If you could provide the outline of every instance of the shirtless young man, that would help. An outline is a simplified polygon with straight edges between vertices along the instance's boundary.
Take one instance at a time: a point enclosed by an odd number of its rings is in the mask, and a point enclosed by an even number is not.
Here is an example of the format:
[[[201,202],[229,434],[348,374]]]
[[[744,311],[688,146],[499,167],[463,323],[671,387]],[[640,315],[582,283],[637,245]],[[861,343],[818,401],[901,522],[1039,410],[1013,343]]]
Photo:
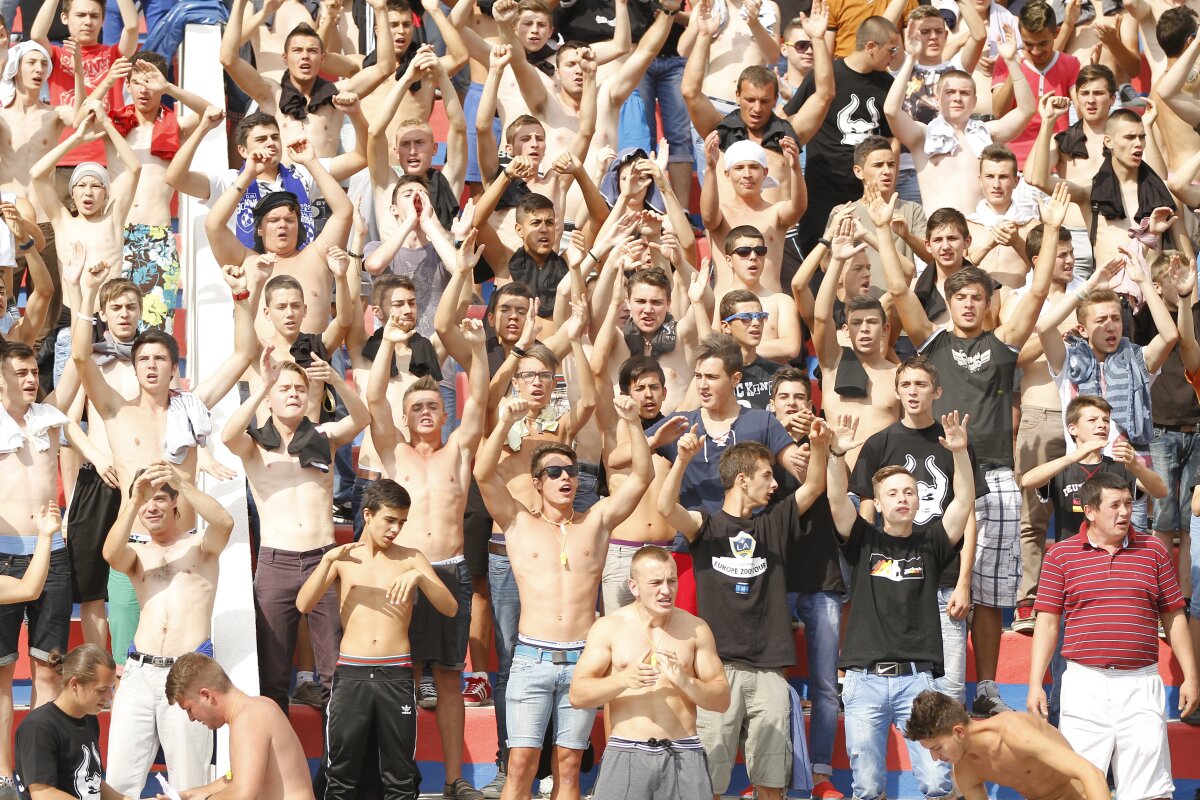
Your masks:
[[[318,23],[303,0],[264,0],[260,8],[256,8],[254,3],[247,3],[242,9],[242,34],[237,46],[251,45],[256,65],[259,71],[266,79],[278,81],[287,70],[284,42],[288,34],[298,26],[304,24],[314,28],[318,27]]]
[[[1124,10],[1137,20],[1141,41],[1144,47],[1144,53],[1151,70],[1151,83],[1164,98],[1172,94],[1159,87],[1168,68],[1167,55],[1157,41],[1156,30],[1158,22],[1169,9],[1184,7],[1200,13],[1200,3],[1195,0],[1185,0],[1181,3],[1174,0],[1129,0],[1124,6]]]
[[[1151,93],[1153,108],[1158,112],[1156,122],[1159,143],[1170,174],[1177,173],[1185,161],[1200,151],[1200,133],[1195,127],[1200,121],[1200,78],[1194,71],[1196,50],[1192,45],[1197,32],[1198,13],[1186,4],[1163,11],[1156,25],[1156,38],[1167,59],[1167,69],[1155,83]]]
[[[955,69],[944,72],[937,83],[938,116],[927,124],[916,120],[903,106],[905,91],[913,72],[922,44],[914,22],[909,24],[905,39],[905,59],[889,90],[883,109],[893,134],[911,153],[919,181],[923,203],[927,214],[946,206],[960,209],[973,208],[980,200],[979,182],[975,179],[984,147],[993,143],[1007,143],[1024,131],[1034,113],[1035,97],[1021,70],[1014,33],[1008,31],[1000,43],[1000,55],[1008,66],[1013,79],[1016,106],[998,118],[987,122],[972,119],[976,104],[976,85],[969,73]]]
[[[249,156],[245,168],[213,203],[205,221],[205,230],[215,258],[219,264],[238,264],[248,270],[265,254],[274,256],[273,275],[292,275],[304,288],[307,312],[301,325],[301,332],[321,332],[327,326],[333,283],[330,278],[326,259],[329,247],[344,247],[351,227],[353,208],[348,197],[328,171],[315,157],[311,144],[306,140],[298,140],[287,146],[294,162],[303,166],[311,173],[329,205],[331,216],[316,239],[308,242],[306,228],[302,223],[300,201],[295,194],[285,190],[264,195],[253,208],[256,248],[247,247],[226,225],[233,212],[244,213],[239,207],[248,189],[266,172],[268,155],[262,151],[254,151]]]
[[[836,419],[844,413],[859,417],[859,435],[864,438],[893,424],[900,418],[900,403],[895,391],[896,364],[884,355],[889,339],[889,325],[887,315],[878,299],[865,295],[851,296],[845,303],[845,324],[837,327],[834,322],[834,300],[844,267],[865,247],[865,243],[855,244],[851,235],[852,225],[844,220],[832,242],[831,261],[815,300],[813,338],[821,371],[823,408],[828,419]],[[848,465],[852,470],[859,451],[852,451],[846,455]]]
[[[968,235],[973,245],[967,253],[967,259],[987,272],[1008,291],[1025,287],[1031,265],[1026,254],[1025,239],[1031,229],[1040,223],[1035,213],[1030,213],[1014,201],[1014,193],[1020,180],[1015,156],[1005,145],[993,144],[984,148],[980,155],[977,184],[983,196],[972,213],[966,216]]]
[[[1105,775],[1090,762],[1075,752],[1062,734],[1042,718],[1027,712],[1009,713],[982,720],[972,719],[961,705],[944,693],[928,690],[914,698],[905,736],[912,741],[919,741],[935,759],[950,763],[955,784],[967,800],[981,800],[988,796],[988,783],[1006,786],[1028,800],[1105,800],[1112,795]]]
[[[221,439],[235,456],[240,458],[259,512],[260,542],[257,573],[254,582],[261,692],[287,711],[293,657],[300,618],[295,598],[323,555],[335,547],[333,523],[328,510],[333,505],[333,451],[351,441],[370,423],[370,413],[357,394],[348,388],[340,374],[318,358],[306,369],[291,361],[272,361],[273,345],[266,346],[260,360],[261,384],[226,422]],[[307,616],[324,701],[328,701],[340,631],[333,594],[326,594]],[[311,385],[319,381],[335,389],[345,404],[349,415],[335,422],[317,425],[309,418]],[[264,402],[270,415],[260,426],[254,416]]]
[[[371,486],[363,499],[365,524],[362,540],[327,551],[301,590],[296,602],[301,613],[311,613],[337,582],[343,633],[327,721],[326,800],[357,800],[364,777],[362,768],[369,741],[376,741],[385,797],[416,797],[421,777],[415,761],[417,719],[409,636],[418,590],[443,615],[457,614],[457,602],[420,551],[394,543],[408,516],[411,501],[406,491],[396,482],[383,478]]]
[[[725,251],[726,259],[716,258],[717,270],[716,293],[718,297],[727,289],[739,283],[733,275],[729,260],[731,232],[751,225],[759,232],[768,252],[759,257],[759,280],[767,292],[779,293],[781,289],[780,275],[786,235],[807,208],[807,189],[800,166],[799,151],[793,138],[785,137],[779,141],[789,179],[790,192],[775,203],[764,200],[764,186],[769,175],[767,152],[760,144],[747,140],[731,143],[724,151],[724,173],[732,190],[724,192],[725,202],[722,202],[722,191],[719,180],[706,180],[701,189],[701,209],[704,225],[710,235],[713,249]],[[709,171],[715,178],[721,153],[719,132],[715,131],[706,136],[704,150]]]
[[[383,476],[408,488],[412,503],[407,520],[396,541],[425,555],[440,580],[455,598],[456,610],[451,616],[437,612],[426,602],[417,600],[412,619],[414,668],[430,664],[438,697],[436,712],[446,778],[444,797],[462,800],[476,800],[482,796],[462,776],[462,757],[465,718],[462,682],[471,616],[472,579],[464,558],[464,517],[471,480],[471,461],[483,435],[488,393],[488,368],[482,322],[465,320],[458,333],[459,341],[450,346],[461,358],[465,346],[469,354],[468,396],[457,426],[443,445],[442,432],[447,415],[437,381],[428,375],[420,378],[403,393],[401,420],[393,419],[388,394],[396,344],[411,337],[412,330],[405,331],[398,316],[388,318],[367,386],[366,401],[375,410],[371,425],[372,440],[380,461]],[[408,431],[408,442],[400,435],[398,422]]]
[[[1118,256],[1118,248],[1129,242],[1130,230],[1145,226],[1148,233],[1160,236],[1169,230],[1177,243],[1187,239],[1182,218],[1173,214],[1175,202],[1161,176],[1166,173],[1157,147],[1149,138],[1144,120],[1128,108],[1112,112],[1105,124],[1104,144],[1111,152],[1091,178],[1082,175],[1073,180],[1054,176],[1048,170],[1050,133],[1058,119],[1068,111],[1069,101],[1065,98],[1043,99],[1039,107],[1041,127],[1025,172],[1025,180],[1042,191],[1050,191],[1057,183],[1066,185],[1071,200],[1088,222],[1096,265],[1104,264]],[[1090,210],[1094,207],[1098,209],[1099,218]]]
[[[168,671],[178,657],[190,652],[212,653],[212,613],[218,581],[219,559],[233,529],[233,520],[216,500],[200,491],[182,469],[158,458],[132,478],[130,491],[104,544],[104,557],[113,568],[130,576],[142,611],[111,715],[107,782],[127,797],[140,795],[161,743],[171,781],[180,786],[198,786],[208,782],[213,738],[208,728],[189,719],[185,711],[169,706],[164,694]],[[188,530],[178,508],[181,496],[206,523],[203,535]],[[135,544],[129,540],[136,523],[148,533],[149,541]]]
[[[761,341],[757,349],[758,355],[784,363],[797,356],[801,348],[801,332],[799,316],[794,299],[790,295],[771,289],[764,279],[767,268],[769,248],[766,237],[759,228],[746,223],[729,230],[724,242],[724,253],[731,272],[726,292],[718,289],[717,297],[721,299],[728,291],[743,290],[749,291],[759,298],[763,310],[767,313]],[[782,240],[783,229],[775,228],[775,239]],[[707,181],[707,185],[716,181]]]
[[[612,729],[592,796],[598,800],[651,796],[668,800],[695,800],[712,795],[705,754],[696,727],[697,707],[720,713],[729,706],[729,686],[710,627],[697,617],[674,606],[678,585],[677,567],[671,555],[662,547],[646,546],[631,558],[626,584],[635,601],[594,622],[571,682],[570,699],[575,708],[593,708],[605,704]]]
[[[230,771],[213,783],[179,792],[182,800],[201,800],[222,795],[277,798],[281,800],[313,800],[314,796],[303,748],[287,717],[267,698],[250,696],[235,687],[219,664],[205,654],[194,652],[178,657],[168,673],[164,690],[167,702],[186,712],[191,720],[199,722],[214,731],[228,724],[230,741]]]
[[[59,429],[67,423],[66,417],[54,407],[36,403],[39,387],[37,360],[30,346],[13,342],[0,347],[0,400],[7,432],[0,453],[0,561],[0,573],[16,580],[42,571],[44,587],[36,597],[0,606],[0,793],[10,788],[13,768],[11,745],[13,710],[12,683],[17,665],[19,634],[27,611],[30,617],[28,638],[33,688],[32,707],[52,701],[59,691],[59,679],[47,662],[51,651],[66,652],[71,612],[71,592],[68,557],[62,537],[55,529],[50,546],[50,572],[45,571],[44,560],[37,555],[46,548],[40,543],[43,512],[56,502],[59,441]]]
[[[239,56],[243,11],[247,0],[235,0],[223,38],[220,57],[221,65],[238,86],[258,105],[259,111],[279,118],[283,139],[289,143],[299,139],[310,140],[317,156],[330,157],[338,153],[343,116],[341,105],[370,94],[397,69],[393,49],[385,46],[377,63],[333,84],[319,77],[325,58],[324,43],[311,27],[302,23],[288,33],[283,46],[288,69],[278,81],[269,79]],[[377,1],[377,26],[382,29],[379,17],[386,19],[381,0]],[[380,42],[391,38],[385,29],[378,34]]]
[[[596,710],[571,710],[566,690],[594,617],[595,602],[611,531],[631,514],[653,478],[651,457],[632,398],[622,397],[613,402],[631,438],[633,470],[621,488],[579,515],[572,508],[578,480],[578,467],[573,449],[558,443],[536,448],[529,463],[535,502],[527,503],[515,497],[497,470],[504,443],[514,423],[526,416],[532,405],[525,399],[507,399],[501,404],[499,422],[479,451],[474,472],[489,512],[505,535],[507,552],[521,597],[521,616],[507,698],[509,760],[504,799],[528,798],[551,714],[555,719],[556,793],[565,800],[579,797],[579,766],[591,733]]]

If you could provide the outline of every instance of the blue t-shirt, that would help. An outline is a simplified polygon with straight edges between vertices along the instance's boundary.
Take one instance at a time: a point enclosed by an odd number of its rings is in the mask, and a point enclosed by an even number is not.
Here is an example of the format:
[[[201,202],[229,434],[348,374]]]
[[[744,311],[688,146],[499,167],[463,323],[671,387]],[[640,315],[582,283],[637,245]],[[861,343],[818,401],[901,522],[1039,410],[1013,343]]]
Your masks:
[[[684,475],[679,502],[690,510],[701,509],[712,514],[720,509],[724,500],[724,490],[721,484],[718,470],[720,457],[726,448],[738,443],[754,441],[763,444],[777,457],[781,451],[794,442],[773,414],[764,410],[742,408],[727,434],[721,441],[707,436],[701,449],[690,462]],[[698,436],[706,433],[700,409],[673,413],[645,431],[650,436],[671,418],[682,417],[688,421],[688,426],[698,425]],[[676,444],[672,443],[655,450],[658,454],[673,462],[678,454]]]

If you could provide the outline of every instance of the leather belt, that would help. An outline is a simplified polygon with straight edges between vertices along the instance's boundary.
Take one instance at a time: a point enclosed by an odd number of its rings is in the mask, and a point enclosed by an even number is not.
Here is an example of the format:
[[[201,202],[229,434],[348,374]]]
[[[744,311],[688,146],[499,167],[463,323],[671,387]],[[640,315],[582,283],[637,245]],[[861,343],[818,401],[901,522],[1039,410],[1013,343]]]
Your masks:
[[[488,546],[488,553],[491,554],[507,557],[507,549],[505,544],[498,543],[489,541]]]
[[[1171,425],[1162,425],[1154,426],[1166,431],[1190,434],[1200,431],[1200,424],[1190,423],[1191,424]]]
[[[896,677],[909,676],[924,672],[931,672],[933,665],[929,662],[876,662],[863,668],[866,673],[884,677]]]
[[[371,481],[377,481],[382,477],[381,472],[370,470],[360,467],[355,470],[356,477]]]
[[[173,665],[177,659],[173,657],[167,657],[144,654],[134,650],[130,650],[127,656],[127,660],[144,665],[149,665],[157,667],[169,667]]]

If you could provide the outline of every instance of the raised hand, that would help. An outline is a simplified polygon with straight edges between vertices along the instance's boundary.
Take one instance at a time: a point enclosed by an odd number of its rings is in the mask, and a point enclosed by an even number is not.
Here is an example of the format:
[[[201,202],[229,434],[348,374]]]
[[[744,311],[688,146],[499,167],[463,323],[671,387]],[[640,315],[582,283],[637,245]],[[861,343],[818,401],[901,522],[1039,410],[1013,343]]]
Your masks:
[[[210,131],[217,128],[225,119],[225,112],[223,109],[210,105],[205,110],[198,125],[206,131]]]
[[[326,251],[328,267],[335,277],[342,277],[346,275],[350,266],[350,257],[346,251],[340,247],[334,246],[329,246]]]
[[[222,266],[222,274],[225,281],[231,290],[232,294],[237,295],[246,292],[248,287],[248,278],[244,269],[241,264],[228,264]]]
[[[685,463],[690,462],[703,446],[706,436],[698,434],[698,424],[694,424],[687,430],[686,419],[682,417],[676,417],[668,425],[674,426],[679,422],[678,426],[686,430],[679,439],[677,445],[677,458]],[[664,424],[663,428],[668,427]]]
[[[921,39],[918,29],[918,21],[911,18],[905,30],[904,49],[906,54],[914,59],[918,57],[922,49]]]
[[[884,201],[882,195],[875,186],[864,186],[864,200],[867,204],[868,215],[877,229],[889,229],[897,201],[898,194],[894,192],[889,200]]]
[[[287,148],[292,161],[301,164],[311,164],[316,158],[315,153],[308,139],[303,138],[288,143]]]
[[[854,234],[854,227],[853,222],[849,216],[843,216],[838,222],[835,234],[830,241],[830,252],[831,258],[848,263],[859,253],[863,251],[867,246],[865,242],[856,242]]]
[[[834,425],[831,430],[830,452],[840,456],[859,446],[861,442],[854,442],[860,418],[851,414],[839,414]],[[818,420],[814,420],[812,427],[816,428]]]
[[[358,93],[350,91],[342,91],[335,95],[332,100],[333,105],[342,112],[350,114],[357,110],[360,106],[360,97]]]
[[[1178,254],[1171,257],[1169,274],[1177,294],[1181,301],[1187,301],[1195,289],[1197,281],[1197,270],[1190,262],[1186,262]]]
[[[1090,291],[1102,288],[1111,288],[1119,283],[1118,277],[1121,272],[1126,269],[1128,263],[1125,257],[1119,256],[1111,259],[1094,272],[1085,283],[1085,288]]]
[[[37,520],[37,528],[39,536],[46,537],[50,537],[62,530],[61,511],[55,501],[40,507]]]
[[[581,299],[571,299],[571,313],[568,319],[564,325],[564,331],[570,341],[580,341],[585,330],[587,318],[587,304]]]
[[[637,409],[637,404],[631,396],[622,394],[615,397],[613,401],[616,412],[618,416],[621,420],[640,427],[640,420]]]
[[[466,239],[468,234],[472,229],[474,206],[474,198],[469,198],[458,217],[453,220],[450,231],[455,240],[462,241]]]
[[[496,0],[493,6],[492,12],[492,16],[497,25],[505,25],[511,27],[515,24],[518,10],[516,0]]]
[[[1041,219],[1045,225],[1061,227],[1065,219],[1071,203],[1068,187],[1065,182],[1060,181],[1056,184],[1052,193],[1048,198],[1040,202]]]
[[[238,473],[215,459],[207,447],[200,447],[197,454],[197,471],[207,475],[218,481],[230,480],[238,476]]]
[[[783,136],[779,142],[780,148],[785,161],[790,169],[794,169],[799,162],[799,149],[796,143],[796,140],[789,136]]]
[[[648,440],[651,450],[656,449],[675,442],[688,433],[688,422],[686,417],[674,416],[660,426]]]
[[[542,327],[538,313],[540,306],[540,299],[535,298],[531,304],[529,311],[524,321],[522,333],[516,345],[523,350],[526,349],[533,344]]]
[[[156,93],[162,93],[167,91],[168,85],[166,78],[158,68],[146,61],[140,61],[132,65],[132,77],[136,77],[140,83],[150,91]]]
[[[479,350],[484,348],[486,344],[486,332],[481,320],[468,318],[461,321],[459,325],[460,333],[462,337],[473,350]]]
[[[264,348],[259,358],[260,373],[264,386],[269,387],[273,386],[278,379],[281,372],[281,363],[275,363],[271,357],[275,348],[275,344],[268,344]]]
[[[718,131],[713,131],[704,139],[704,152],[706,161],[710,168],[715,170],[717,165],[720,154],[720,135]]]
[[[310,383],[327,383],[332,382],[336,379],[337,375],[329,363],[321,359],[314,354],[311,365],[304,369]]]
[[[508,427],[512,425],[516,420],[523,418],[528,415],[531,405],[529,401],[518,397],[506,397],[501,402],[498,413],[499,420],[499,424]]]
[[[1136,452],[1131,443],[1122,436],[1122,437],[1113,442],[1111,449],[1113,460],[1118,463],[1129,465],[1133,463],[1137,456]],[[1105,441],[1100,439],[1099,443],[1103,448]]]
[[[98,289],[107,280],[109,269],[109,264],[105,261],[99,261],[86,268],[82,276],[81,283],[82,287],[86,289]]]
[[[1017,47],[1016,36],[1012,28],[1011,24],[1005,24],[1001,26],[1000,39],[998,46],[998,52],[1001,58],[1008,62],[1014,60],[1017,55]]]
[[[1060,117],[1068,112],[1071,103],[1070,98],[1056,95],[1052,93],[1048,93],[1041,96],[1038,102],[1038,111],[1041,118],[1049,122],[1054,122]]]
[[[275,253],[262,254],[257,256],[252,263],[254,269],[255,285],[260,285],[266,282],[272,276],[277,257]]]
[[[829,17],[827,0],[813,0],[810,11],[807,15],[800,13],[801,27],[812,41],[823,40],[828,29]]]
[[[509,164],[504,173],[512,178],[528,181],[537,177],[537,169],[536,165],[530,157],[526,156],[515,156]]]
[[[700,268],[692,278],[688,292],[688,299],[693,304],[698,304],[702,302],[704,297],[705,292],[708,287],[713,264],[711,258],[703,258]]]
[[[489,57],[489,69],[494,70],[503,70],[511,61],[512,53],[510,44],[494,44],[491,49]]]
[[[578,158],[568,150],[559,155],[555,160],[551,169],[563,175],[575,175],[582,169],[582,165]]]
[[[456,252],[455,271],[459,273],[472,273],[484,251],[485,245],[475,246],[478,235],[477,229],[471,227],[463,239],[460,247]]]
[[[412,338],[415,333],[415,328],[410,330],[405,330],[402,326],[402,322],[399,315],[391,315],[386,322],[382,336],[383,340],[396,345],[405,344]]]
[[[948,414],[941,416],[941,422],[945,432],[944,436],[939,437],[939,443],[944,447],[952,452],[965,450],[968,444],[967,427],[969,416],[964,414],[960,421],[958,411],[953,411]]]
[[[1149,224],[1148,228],[1150,232],[1156,235],[1161,236],[1168,231],[1175,219],[1175,210],[1170,207],[1158,207],[1152,212],[1149,218]]]
[[[395,605],[405,605],[416,599],[414,594],[421,580],[421,573],[415,569],[411,569],[393,580],[385,593],[386,598],[389,603]]]
[[[834,436],[833,430],[830,425],[822,419],[812,418],[810,423],[809,440],[811,447],[817,447],[830,448],[833,442]]]

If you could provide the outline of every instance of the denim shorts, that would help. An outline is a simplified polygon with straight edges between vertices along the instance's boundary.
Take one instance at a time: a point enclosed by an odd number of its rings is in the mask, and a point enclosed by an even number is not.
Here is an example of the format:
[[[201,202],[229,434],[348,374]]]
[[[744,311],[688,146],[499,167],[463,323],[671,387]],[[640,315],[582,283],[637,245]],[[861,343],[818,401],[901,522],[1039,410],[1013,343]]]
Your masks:
[[[574,709],[569,702],[569,691],[575,664],[557,664],[517,652],[513,658],[506,692],[507,742],[509,749],[518,747],[542,749],[544,742],[546,728],[552,716],[554,721],[554,739],[557,746],[575,750],[585,750],[589,743],[597,709]]]
[[[21,626],[27,617],[29,626],[28,637],[30,656],[46,662],[51,651],[67,652],[72,608],[72,590],[69,557],[65,547],[51,553],[48,572],[42,593],[32,602],[0,605],[0,666],[18,661],[18,645]],[[32,556],[18,555],[2,555],[0,559],[0,574],[18,580],[24,577]]]
[[[1153,529],[1157,531],[1177,531],[1189,529],[1191,516],[1191,488],[1200,466],[1200,434],[1175,431],[1155,425],[1149,449],[1151,454],[1154,470],[1165,479],[1168,489],[1168,496],[1154,501]]]

